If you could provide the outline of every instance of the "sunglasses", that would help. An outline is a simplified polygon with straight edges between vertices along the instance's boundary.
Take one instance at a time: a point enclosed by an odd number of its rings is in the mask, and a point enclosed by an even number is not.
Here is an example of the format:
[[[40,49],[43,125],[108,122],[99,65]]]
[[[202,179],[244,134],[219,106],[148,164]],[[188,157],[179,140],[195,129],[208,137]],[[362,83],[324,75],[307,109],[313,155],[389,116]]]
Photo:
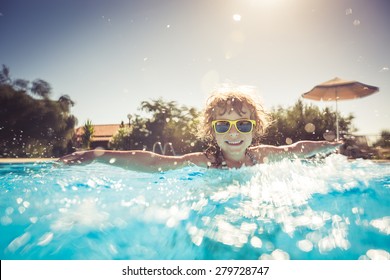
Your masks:
[[[212,126],[217,134],[224,134],[230,131],[232,125],[234,125],[237,131],[241,133],[248,133],[252,132],[253,128],[256,124],[256,120],[251,120],[245,119],[243,120],[216,120],[212,121]]]

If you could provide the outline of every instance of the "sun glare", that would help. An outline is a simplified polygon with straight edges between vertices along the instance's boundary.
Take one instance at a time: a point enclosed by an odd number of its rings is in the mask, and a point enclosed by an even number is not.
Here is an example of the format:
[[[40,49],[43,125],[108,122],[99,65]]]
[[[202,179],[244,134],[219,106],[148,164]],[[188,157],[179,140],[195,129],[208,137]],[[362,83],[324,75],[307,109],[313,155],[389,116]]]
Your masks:
[[[241,21],[241,15],[237,14],[234,14],[233,16],[233,20],[237,22]]]
[[[269,6],[269,7],[278,5],[284,2],[287,2],[284,0],[253,0],[250,2],[254,5]]]

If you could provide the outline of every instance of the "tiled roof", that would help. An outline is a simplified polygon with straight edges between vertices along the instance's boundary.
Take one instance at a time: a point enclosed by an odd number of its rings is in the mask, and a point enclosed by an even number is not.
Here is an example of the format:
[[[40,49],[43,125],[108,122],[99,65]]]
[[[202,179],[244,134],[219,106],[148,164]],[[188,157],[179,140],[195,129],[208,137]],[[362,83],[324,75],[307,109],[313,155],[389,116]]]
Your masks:
[[[108,124],[106,125],[93,125],[94,129],[93,138],[92,136],[92,141],[109,141],[112,136],[117,132],[120,127],[120,124]],[[76,128],[75,132],[76,136],[80,136],[84,134],[84,130],[83,126],[80,127]]]

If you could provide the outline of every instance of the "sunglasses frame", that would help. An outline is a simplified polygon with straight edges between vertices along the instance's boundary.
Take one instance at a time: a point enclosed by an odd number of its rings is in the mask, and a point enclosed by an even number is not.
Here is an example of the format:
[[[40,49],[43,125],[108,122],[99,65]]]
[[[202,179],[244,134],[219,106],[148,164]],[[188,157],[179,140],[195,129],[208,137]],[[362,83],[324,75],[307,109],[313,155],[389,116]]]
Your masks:
[[[237,131],[241,133],[246,134],[251,133],[253,130],[254,126],[256,126],[256,122],[255,120],[247,119],[239,119],[237,120],[215,120],[211,123],[215,133],[218,134],[225,134],[229,132],[231,130],[232,126],[233,125],[234,125]],[[250,131],[248,132],[242,132],[242,131],[238,129],[237,125],[238,124],[236,123],[240,121],[248,121],[252,123],[252,127]],[[216,123],[218,122],[228,122],[229,124],[229,129],[225,132],[217,132],[216,127]]]

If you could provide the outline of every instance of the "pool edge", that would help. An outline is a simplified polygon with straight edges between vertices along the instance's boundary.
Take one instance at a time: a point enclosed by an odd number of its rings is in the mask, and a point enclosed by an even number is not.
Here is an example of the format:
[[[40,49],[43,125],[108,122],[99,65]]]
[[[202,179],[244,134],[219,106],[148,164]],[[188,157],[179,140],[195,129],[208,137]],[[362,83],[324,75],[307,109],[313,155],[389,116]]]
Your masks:
[[[18,163],[22,164],[23,163],[39,163],[56,161],[59,158],[0,158],[0,164]]]

